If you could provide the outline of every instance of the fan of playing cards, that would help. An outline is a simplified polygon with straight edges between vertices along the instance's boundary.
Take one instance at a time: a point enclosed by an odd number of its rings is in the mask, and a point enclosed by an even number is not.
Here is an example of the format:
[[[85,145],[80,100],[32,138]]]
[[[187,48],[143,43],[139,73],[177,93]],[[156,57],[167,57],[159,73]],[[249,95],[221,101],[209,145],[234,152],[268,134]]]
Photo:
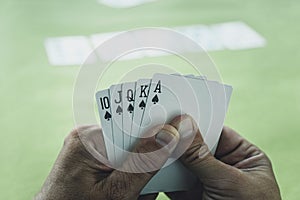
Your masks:
[[[139,138],[143,137],[143,133],[152,127],[160,124],[167,123],[173,118],[182,114],[188,114],[195,120],[208,147],[214,152],[220,135],[232,91],[232,87],[215,81],[209,80],[204,76],[185,75],[175,74],[164,74],[158,73],[153,75],[152,79],[140,79],[135,82],[130,82],[114,85],[107,89],[96,92],[96,97],[104,139],[108,159],[113,166],[117,166],[121,164],[127,154],[131,149]],[[169,159],[165,167],[158,172],[146,186],[142,192],[143,194],[162,191],[166,192],[171,191],[185,190],[191,188],[198,180],[176,160]]]

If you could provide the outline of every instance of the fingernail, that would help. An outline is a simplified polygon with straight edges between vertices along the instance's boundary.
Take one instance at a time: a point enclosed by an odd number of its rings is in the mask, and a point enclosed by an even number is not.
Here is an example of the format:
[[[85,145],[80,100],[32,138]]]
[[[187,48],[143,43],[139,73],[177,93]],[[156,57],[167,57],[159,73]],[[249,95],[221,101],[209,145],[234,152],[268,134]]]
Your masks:
[[[190,117],[185,118],[187,119],[182,120],[179,124],[178,131],[180,134],[181,138],[187,138],[194,134],[195,130],[194,129],[194,123]]]
[[[177,142],[176,137],[175,135],[166,131],[162,130],[157,134],[156,134],[155,138],[157,143],[164,147],[166,147],[169,151],[170,153],[173,152],[176,147]]]

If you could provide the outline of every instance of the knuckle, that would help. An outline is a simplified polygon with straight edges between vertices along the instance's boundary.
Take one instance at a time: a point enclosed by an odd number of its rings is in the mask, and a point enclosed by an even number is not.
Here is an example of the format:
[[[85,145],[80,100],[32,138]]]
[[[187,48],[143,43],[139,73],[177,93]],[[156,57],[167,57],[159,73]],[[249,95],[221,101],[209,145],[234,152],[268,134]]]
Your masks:
[[[79,137],[79,128],[76,128],[74,129],[66,136],[64,140],[64,144],[65,146],[69,144],[75,139]]]
[[[135,171],[144,173],[145,172],[155,171],[161,168],[170,155],[169,151],[165,148],[161,148],[155,141],[154,139],[142,139],[136,149],[134,150],[134,154],[132,154],[129,158],[128,166],[130,169]]]
[[[163,124],[165,125],[161,128],[164,130],[171,132],[177,132],[177,129],[173,126],[169,124]]]
[[[208,146],[205,144],[192,144],[183,155],[182,158],[185,162],[186,163],[192,166],[195,165],[199,164],[199,163],[207,160],[210,156],[210,152]]]
[[[135,150],[137,154],[138,153],[147,153],[155,151],[161,148],[157,145],[157,144],[153,138],[143,138],[145,139],[141,139],[138,145]]]
[[[83,135],[90,131],[94,130],[98,128],[100,131],[99,127],[92,125],[90,126],[82,126],[74,128],[67,136],[64,140],[64,143],[65,145],[70,143],[74,141],[78,141],[82,135]]]
[[[161,156],[155,152],[145,153],[143,152],[145,151],[140,149],[135,152],[135,153],[128,157],[123,166],[124,170],[124,171],[128,171],[136,173],[146,173],[155,171],[161,168],[164,162],[167,158],[165,159],[162,158],[165,156]]]
[[[80,138],[79,137],[80,128],[75,128],[65,137],[64,141],[64,145],[66,145],[72,142],[72,141],[78,139],[76,138]]]
[[[64,140],[64,144],[63,146],[70,151],[74,152],[78,152],[82,151],[83,147],[82,140],[81,142],[80,134],[82,134],[86,129],[86,127],[79,127],[74,129],[73,129],[67,136]]]
[[[150,153],[144,154],[140,153],[135,156],[133,160],[134,167],[136,168],[137,172],[140,172],[145,173],[145,172],[157,170],[162,167],[163,164],[165,159],[164,159],[157,154],[157,153],[152,152]]]

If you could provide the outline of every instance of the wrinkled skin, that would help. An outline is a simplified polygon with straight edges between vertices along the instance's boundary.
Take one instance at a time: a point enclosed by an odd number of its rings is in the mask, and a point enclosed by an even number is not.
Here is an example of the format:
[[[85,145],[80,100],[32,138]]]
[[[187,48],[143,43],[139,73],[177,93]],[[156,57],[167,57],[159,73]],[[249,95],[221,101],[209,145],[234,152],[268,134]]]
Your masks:
[[[201,183],[192,190],[187,192],[176,192],[167,194],[172,200],[180,199],[191,200],[195,199],[210,200],[281,200],[279,189],[272,168],[270,160],[260,149],[243,138],[235,131],[227,127],[223,128],[218,146],[215,154],[216,158],[213,157],[204,143],[198,128],[196,126],[194,122],[193,129],[196,135],[193,142],[181,158],[181,160],[187,168],[194,172],[195,175],[199,178]],[[187,116],[184,116],[175,118],[171,124],[178,129],[180,126],[180,122]]]
[[[230,128],[223,129],[216,153],[216,158],[211,155],[207,147],[204,143],[200,133],[193,120],[187,114],[176,118],[168,125],[153,127],[148,133],[151,137],[141,139],[134,149],[134,152],[142,153],[151,152],[160,149],[159,155],[154,154],[150,154],[146,156],[134,157],[129,156],[123,163],[122,168],[126,170],[137,168],[143,170],[145,164],[153,166],[158,169],[162,167],[174,150],[176,146],[180,144],[180,135],[187,131],[192,132],[195,137],[192,143],[180,159],[186,167],[192,171],[200,180],[199,184],[190,191],[166,193],[172,199],[179,199],[228,200],[232,199],[237,200],[277,200],[281,199],[279,189],[274,176],[270,162],[266,155],[259,149],[247,141]],[[156,199],[158,194],[154,194],[139,196],[141,191],[158,170],[144,173],[127,173],[122,171],[111,169],[97,159],[99,155],[106,155],[101,129],[96,126],[85,126],[72,131],[65,140],[64,145],[54,165],[41,190],[35,197],[36,200],[81,200],[85,199],[92,200],[108,199],[120,200],[130,200],[134,199],[149,200]],[[163,133],[163,137],[158,137],[159,133]],[[89,152],[85,147],[89,146]],[[167,149],[165,144],[169,144]]]

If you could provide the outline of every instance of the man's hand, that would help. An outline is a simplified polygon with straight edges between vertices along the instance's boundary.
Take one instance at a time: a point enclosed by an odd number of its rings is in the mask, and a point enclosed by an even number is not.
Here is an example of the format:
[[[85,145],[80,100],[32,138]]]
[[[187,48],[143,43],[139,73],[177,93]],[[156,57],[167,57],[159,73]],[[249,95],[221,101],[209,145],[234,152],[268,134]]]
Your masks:
[[[167,125],[152,128],[147,134],[151,136],[140,140],[134,151],[134,152],[141,156],[129,156],[125,161],[121,167],[121,171],[111,169],[97,159],[106,155],[101,129],[96,126],[88,126],[79,128],[71,132],[66,139],[63,147],[54,165],[52,170],[42,188],[40,192],[34,199],[39,200],[99,200],[103,199],[107,200],[111,199],[116,200],[126,200],[141,199],[146,200],[155,199],[158,194],[143,196],[139,196],[141,191],[158,170],[144,173],[127,173],[123,171],[143,171],[150,166],[156,169],[160,169],[164,164],[176,146],[179,140],[179,134],[173,126]],[[153,153],[144,154],[151,151]]]
[[[95,126],[82,127],[74,131],[66,138],[64,146],[59,155],[54,166],[41,191],[36,197],[36,199],[50,200],[73,199],[71,200],[88,199],[126,199],[155,199],[157,194],[143,196],[139,196],[140,192],[148,182],[163,165],[176,147],[178,151],[188,136],[195,136],[194,140],[185,153],[181,157],[181,161],[200,179],[200,184],[190,191],[166,193],[171,199],[236,200],[277,200],[281,199],[279,189],[274,176],[270,162],[266,155],[256,147],[244,139],[231,129],[227,128],[223,129],[216,153],[217,159],[212,156],[204,143],[200,133],[193,120],[188,115],[176,117],[169,125],[155,127],[146,134],[152,136],[140,140],[134,151],[141,156],[129,156],[125,161],[121,167],[122,171],[116,170],[107,167],[104,163],[99,161],[101,157],[106,155],[101,129]],[[144,173],[149,166],[158,170]],[[141,173],[127,173],[123,171],[141,171]],[[182,137],[179,143],[179,132]]]
[[[222,132],[216,153],[216,158],[212,156],[206,144],[204,143],[198,128],[192,119],[189,116],[186,115],[175,118],[170,124],[177,128],[178,132],[182,135],[188,132],[194,132],[195,138],[190,146],[180,159],[184,165],[197,175],[201,183],[192,190],[187,192],[180,192],[166,193],[172,200],[181,199],[190,200],[188,199],[217,200],[281,200],[279,189],[272,169],[271,163],[267,156],[258,148],[243,138],[233,130],[225,127]]]

